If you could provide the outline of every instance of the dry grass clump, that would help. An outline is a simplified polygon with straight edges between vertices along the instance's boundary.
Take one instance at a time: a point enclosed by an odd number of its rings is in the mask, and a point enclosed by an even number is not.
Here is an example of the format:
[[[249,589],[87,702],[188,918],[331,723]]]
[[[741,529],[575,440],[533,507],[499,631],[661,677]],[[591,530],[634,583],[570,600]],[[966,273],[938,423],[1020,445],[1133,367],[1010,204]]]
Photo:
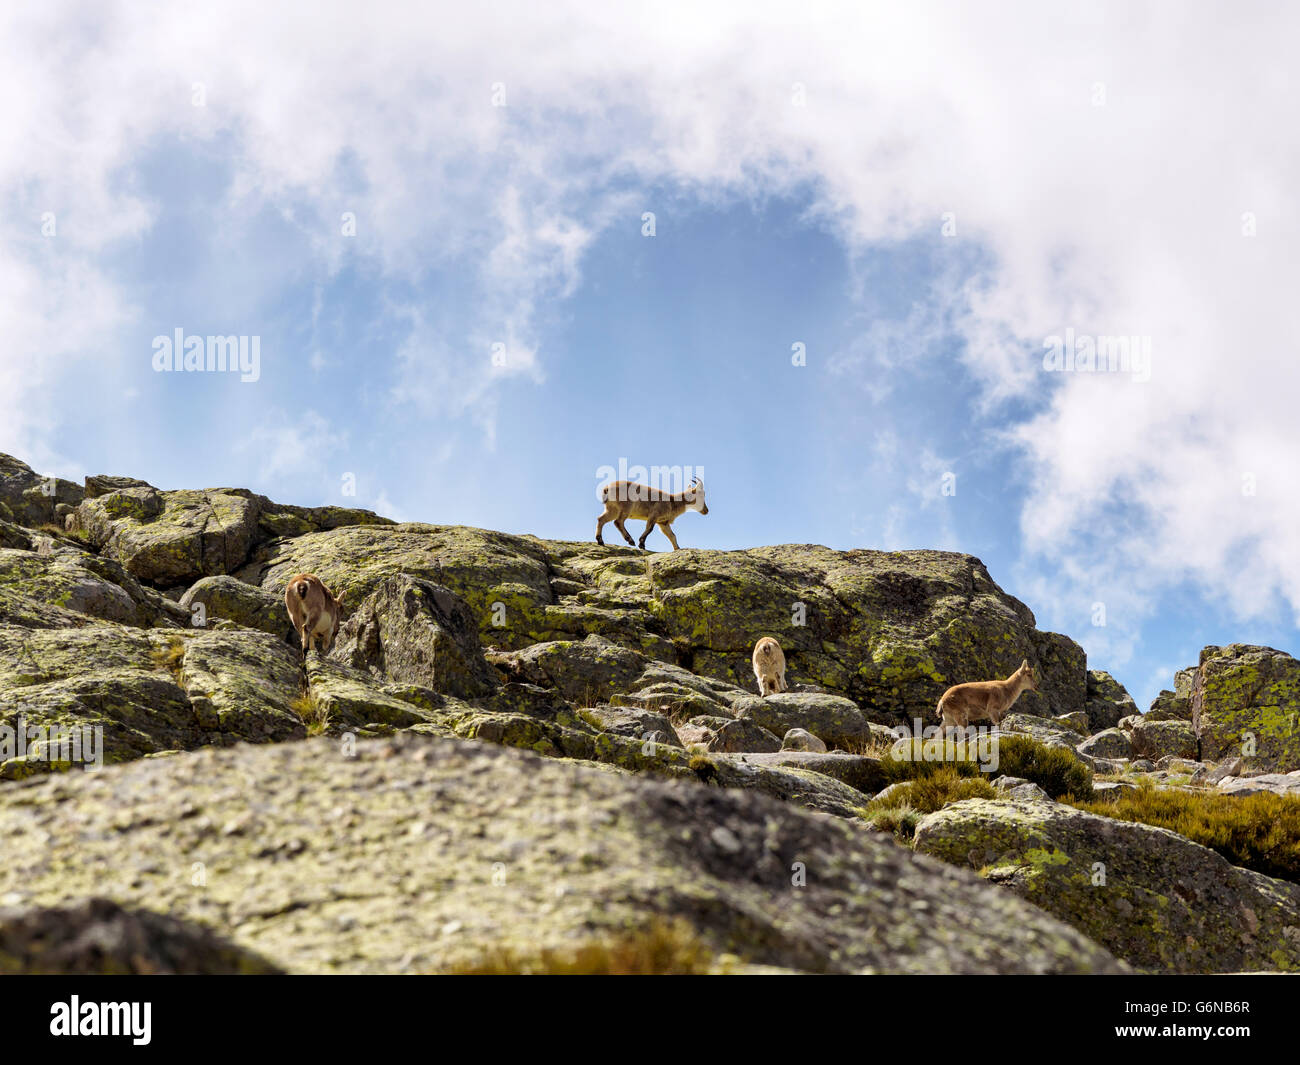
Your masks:
[[[643,929],[566,948],[545,948],[532,952],[501,948],[489,951],[476,961],[454,965],[445,971],[456,975],[700,975],[719,971],[715,954],[684,922],[659,920]]]
[[[1166,828],[1218,852],[1231,863],[1277,878],[1300,882],[1300,797],[1264,793],[1242,796],[1159,789],[1147,784],[1135,790],[1127,790],[1112,802],[1072,801],[1078,809],[1122,820]]]
[[[328,707],[321,702],[314,692],[308,691],[291,702],[290,707],[304,722],[309,737],[321,735],[327,731],[330,723],[330,713]]]
[[[171,673],[178,684],[182,682],[183,661],[187,643],[179,637],[170,637],[166,645],[153,649],[150,656],[155,667]]]

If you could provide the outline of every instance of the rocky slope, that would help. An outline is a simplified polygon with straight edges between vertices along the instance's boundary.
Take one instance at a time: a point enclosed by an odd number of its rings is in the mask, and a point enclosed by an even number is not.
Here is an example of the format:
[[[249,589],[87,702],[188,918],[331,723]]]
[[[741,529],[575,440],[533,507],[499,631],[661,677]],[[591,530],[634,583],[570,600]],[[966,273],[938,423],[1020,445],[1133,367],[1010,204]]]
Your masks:
[[[1210,648],[1144,716],[1114,677],[1089,669],[1081,648],[1066,636],[1039,631],[1029,608],[998,588],[977,558],[941,552],[836,551],[809,545],[656,554],[449,526],[393,523],[363,510],[285,506],[241,489],[166,491],[127,477],[95,476],[78,487],[0,455],[0,824],[28,824],[30,838],[0,871],[0,904],[24,914],[102,896],[133,909],[112,926],[153,929],[148,907],[232,938],[229,946],[180,944],[170,958],[208,957],[312,971],[436,968],[471,960],[512,935],[508,906],[528,906],[539,943],[602,935],[652,914],[689,919],[713,953],[736,964],[827,971],[1113,971],[1113,954],[1145,968],[1298,967],[1293,896],[1249,878],[1226,878],[1235,901],[1177,930],[1223,942],[1239,905],[1259,918],[1256,943],[1192,955],[1097,930],[1063,884],[1041,890],[991,874],[998,862],[973,863],[997,888],[872,835],[857,813],[888,782],[881,759],[893,726],[932,716],[939,693],[956,681],[1006,675],[1027,658],[1041,679],[1002,726],[1075,754],[1114,784],[1300,792],[1300,751],[1294,744],[1300,663],[1270,648]],[[984,805],[952,827],[962,802],[928,818],[917,844],[958,865],[971,832],[1020,852],[1027,822],[1016,800],[970,800]],[[287,577],[306,569],[344,596],[346,619],[330,655],[301,657],[282,604]],[[760,635],[776,635],[785,649],[792,692],[758,699],[748,655]],[[53,743],[52,729],[98,730],[108,771],[49,774],[85,759]],[[1119,864],[1126,897],[1168,898],[1154,858]],[[484,902],[484,876],[499,862],[522,894]],[[1155,857],[1155,837],[1118,830],[1111,843]],[[795,861],[818,889],[786,898]],[[957,930],[961,905],[987,915],[972,931]],[[60,820],[80,826],[65,850],[54,827]],[[23,743],[3,743],[22,722]]]

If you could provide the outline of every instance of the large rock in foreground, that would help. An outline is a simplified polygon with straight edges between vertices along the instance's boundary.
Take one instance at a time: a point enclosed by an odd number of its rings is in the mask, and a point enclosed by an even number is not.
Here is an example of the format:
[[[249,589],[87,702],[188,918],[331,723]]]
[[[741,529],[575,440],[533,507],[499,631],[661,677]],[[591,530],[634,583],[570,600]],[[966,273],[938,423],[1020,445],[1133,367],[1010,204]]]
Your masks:
[[[1135,966],[1159,972],[1208,973],[1253,970],[1300,971],[1300,886],[1234,866],[1217,853],[1165,829],[1111,819],[1054,803],[971,800],[960,801],[922,819],[915,832],[915,849],[973,869],[1060,918]]]
[[[0,788],[0,837],[8,841],[0,873],[0,896],[17,905],[55,905],[93,893],[223,930],[236,944],[290,970],[312,972],[427,971],[474,963],[499,947],[528,954],[614,936],[661,918],[687,920],[713,952],[738,955],[743,962],[816,972],[1120,972],[1123,966],[1076,931],[969,873],[909,852],[861,825],[807,813],[759,795],[660,781],[462,741],[406,737],[350,745],[331,740],[202,751]]]

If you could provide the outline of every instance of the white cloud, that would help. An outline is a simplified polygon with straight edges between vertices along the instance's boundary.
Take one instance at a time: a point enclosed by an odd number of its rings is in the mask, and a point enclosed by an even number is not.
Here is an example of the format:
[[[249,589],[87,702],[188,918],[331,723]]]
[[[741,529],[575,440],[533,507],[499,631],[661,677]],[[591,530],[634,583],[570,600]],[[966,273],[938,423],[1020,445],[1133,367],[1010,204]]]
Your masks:
[[[324,474],[330,470],[327,457],[347,448],[348,435],[315,411],[308,410],[291,413],[276,410],[266,424],[253,427],[237,446],[240,451],[256,458],[256,466],[264,480]]]
[[[961,240],[982,246],[990,266],[952,302],[982,411],[1002,418],[1007,399],[1047,400],[1038,413],[1009,432],[1028,466],[1029,496],[1021,522],[1030,559],[1075,598],[1133,593],[1135,614],[1162,584],[1190,578],[1243,614],[1278,594],[1300,607],[1300,422],[1293,410],[1300,380],[1290,313],[1298,222],[1294,197],[1300,163],[1292,55],[1300,14],[1285,8],[1198,3],[1053,5],[659,4],[637,10],[572,3],[452,5],[157,5],[2,14],[0,192],[8,205],[0,267],[0,312],[9,351],[0,372],[7,418],[0,445],[40,457],[56,414],[58,386],[131,314],[105,256],[139,234],[153,218],[130,181],[142,152],[170,137],[233,148],[230,206],[300,203],[294,223],[319,231],[317,255],[330,271],[354,253],[396,279],[450,264],[471,269],[479,299],[471,332],[518,354],[509,372],[541,379],[536,317],[581,282],[583,253],[606,226],[644,210],[636,192],[659,182],[708,200],[812,190],[812,217],[840,232],[849,253],[937,228],[951,211]],[[491,434],[497,372],[474,354],[449,350],[416,310],[402,361],[404,396],[431,411],[465,410]],[[1066,329],[1152,336],[1154,373],[1146,385],[1112,377],[1044,374],[1036,368],[1043,338]],[[1143,516],[1119,551],[1082,550],[1087,535],[1103,535],[1117,500]],[[341,211],[356,211],[359,233],[347,247],[334,236]],[[42,210],[64,218],[54,245],[36,237]],[[1257,236],[1241,236],[1243,212],[1255,213]],[[205,85],[206,107],[191,106],[193,83]],[[496,82],[505,85],[507,107],[490,105]],[[1245,473],[1257,477],[1255,496],[1240,493]],[[361,203],[347,174],[361,176]]]

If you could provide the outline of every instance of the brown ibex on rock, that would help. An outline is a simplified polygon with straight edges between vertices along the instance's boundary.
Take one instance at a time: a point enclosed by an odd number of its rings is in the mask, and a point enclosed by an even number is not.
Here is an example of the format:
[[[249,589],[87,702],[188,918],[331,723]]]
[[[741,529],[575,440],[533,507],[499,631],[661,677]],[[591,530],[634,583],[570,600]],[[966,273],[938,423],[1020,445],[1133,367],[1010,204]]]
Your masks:
[[[320,638],[323,648],[322,653],[327,655],[337,634],[341,619],[342,596],[335,597],[317,576],[311,574],[301,573],[292,577],[286,588],[285,597],[287,611],[295,629],[299,634],[304,655],[314,647],[316,639]]]
[[[1024,690],[1037,691],[1036,677],[1027,660],[1022,660],[1020,667],[1006,680],[981,681],[958,684],[947,689],[938,701],[937,710],[944,733],[951,726],[965,727],[973,720],[987,719],[996,727]]]
[[[605,485],[601,490],[601,499],[605,507],[604,512],[599,516],[596,533],[596,542],[603,545],[603,527],[612,521],[630,546],[635,543],[623,524],[628,518],[646,520],[646,526],[635,546],[644,549],[646,538],[657,524],[671,542],[674,551],[679,547],[670,525],[687,510],[695,510],[704,515],[708,514],[703,483],[697,476],[685,491],[680,493],[667,493],[643,484],[627,481],[618,481]]]

